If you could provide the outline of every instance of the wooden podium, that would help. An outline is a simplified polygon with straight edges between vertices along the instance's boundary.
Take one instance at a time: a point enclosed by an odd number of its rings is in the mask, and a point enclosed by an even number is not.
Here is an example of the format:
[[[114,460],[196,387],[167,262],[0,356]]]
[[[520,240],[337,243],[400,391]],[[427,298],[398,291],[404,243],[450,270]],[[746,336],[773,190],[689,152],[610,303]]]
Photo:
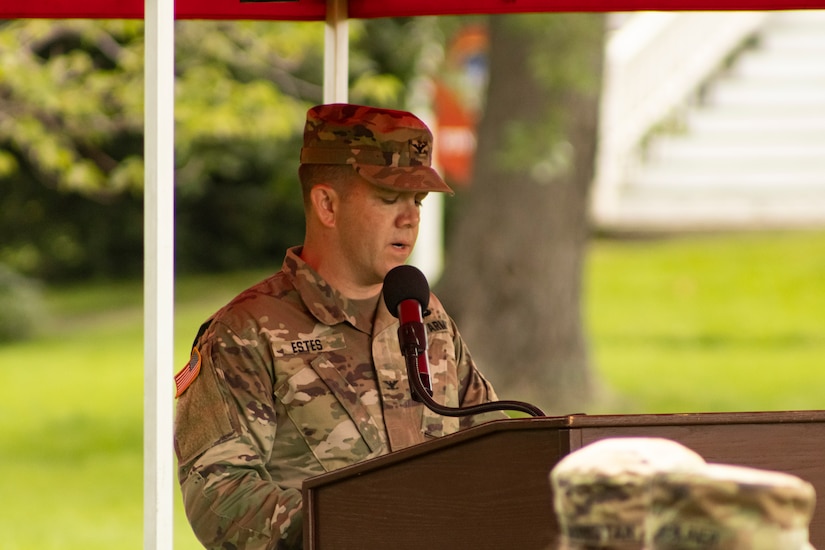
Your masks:
[[[813,483],[821,500],[825,494],[825,411],[575,416],[500,420],[304,481],[304,550],[465,550],[553,550],[558,531],[553,509],[548,473],[560,458],[593,441],[610,437],[662,437],[678,441],[702,455],[707,461],[742,465],[791,473]],[[817,510],[811,525],[811,543],[818,548],[825,548],[825,510]]]

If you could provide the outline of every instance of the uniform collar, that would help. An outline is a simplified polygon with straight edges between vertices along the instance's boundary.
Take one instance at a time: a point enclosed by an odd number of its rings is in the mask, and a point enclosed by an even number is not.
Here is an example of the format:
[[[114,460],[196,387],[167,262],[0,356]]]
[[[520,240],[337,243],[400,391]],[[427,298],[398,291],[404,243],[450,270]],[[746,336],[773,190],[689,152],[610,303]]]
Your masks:
[[[300,257],[302,247],[298,246],[288,249],[283,263],[282,270],[289,278],[309,311],[323,324],[331,326],[343,322],[347,322],[356,328],[370,334],[372,326],[359,326],[358,319],[358,309],[353,301],[343,295],[332,286]]]

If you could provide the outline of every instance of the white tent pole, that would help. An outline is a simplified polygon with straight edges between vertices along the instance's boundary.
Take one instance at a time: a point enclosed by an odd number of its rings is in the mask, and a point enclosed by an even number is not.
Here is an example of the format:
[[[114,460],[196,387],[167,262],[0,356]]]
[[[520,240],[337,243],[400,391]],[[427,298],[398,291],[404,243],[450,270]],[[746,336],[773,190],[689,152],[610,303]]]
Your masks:
[[[349,54],[348,17],[347,0],[327,0],[325,32],[324,77],[323,90],[323,103],[348,102],[348,66]]]
[[[144,191],[144,550],[164,550],[173,548],[173,468],[172,439],[173,403],[172,395],[174,311],[174,34],[174,0],[145,0],[145,25],[144,156],[145,168]]]
[[[444,203],[445,199],[443,193],[430,193],[422,204],[421,210],[418,239],[409,260],[410,264],[419,268],[424,274],[431,285],[438,281],[443,271],[444,261]],[[427,101],[423,101],[419,96],[418,101],[410,100],[411,110],[424,121],[433,132],[435,144],[439,140],[435,116],[430,107],[431,97],[426,97]],[[438,162],[437,151],[433,148],[432,167],[441,172]]]

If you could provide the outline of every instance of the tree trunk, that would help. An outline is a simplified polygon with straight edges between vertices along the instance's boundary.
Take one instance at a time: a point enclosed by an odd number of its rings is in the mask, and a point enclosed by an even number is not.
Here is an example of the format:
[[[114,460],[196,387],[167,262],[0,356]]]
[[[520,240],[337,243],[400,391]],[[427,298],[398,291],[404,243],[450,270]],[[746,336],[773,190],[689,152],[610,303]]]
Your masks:
[[[490,18],[489,82],[485,112],[480,122],[472,188],[458,199],[447,249],[445,271],[436,289],[456,320],[478,364],[494,384],[501,398],[532,401],[549,413],[584,412],[594,386],[582,314],[582,283],[588,236],[587,201],[594,170],[603,42],[603,18],[602,14],[503,15]]]

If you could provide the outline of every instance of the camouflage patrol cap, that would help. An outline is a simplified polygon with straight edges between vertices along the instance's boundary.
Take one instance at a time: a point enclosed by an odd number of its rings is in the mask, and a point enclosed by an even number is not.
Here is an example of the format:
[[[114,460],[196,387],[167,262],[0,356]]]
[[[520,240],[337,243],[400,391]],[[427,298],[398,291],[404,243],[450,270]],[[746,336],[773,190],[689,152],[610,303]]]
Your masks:
[[[660,438],[628,437],[603,439],[590,444],[566,456],[551,471],[550,477],[554,498],[554,507],[560,527],[561,547],[567,549],[608,549],[637,550],[643,548],[644,534],[644,523],[649,504],[649,482],[654,473],[666,470],[687,470],[701,468],[706,463],[700,455],[673,441]]]
[[[655,476],[651,486],[651,509],[646,524],[646,550],[814,550],[809,541],[809,525],[815,505],[815,490],[811,484],[791,474],[723,464],[708,464],[703,470],[692,472],[664,472]]]
[[[326,104],[312,107],[307,114],[301,158],[301,164],[352,165],[356,172],[372,184],[384,188],[400,191],[454,193],[431,166],[433,141],[432,133],[421,120],[409,112],[349,104]]]

